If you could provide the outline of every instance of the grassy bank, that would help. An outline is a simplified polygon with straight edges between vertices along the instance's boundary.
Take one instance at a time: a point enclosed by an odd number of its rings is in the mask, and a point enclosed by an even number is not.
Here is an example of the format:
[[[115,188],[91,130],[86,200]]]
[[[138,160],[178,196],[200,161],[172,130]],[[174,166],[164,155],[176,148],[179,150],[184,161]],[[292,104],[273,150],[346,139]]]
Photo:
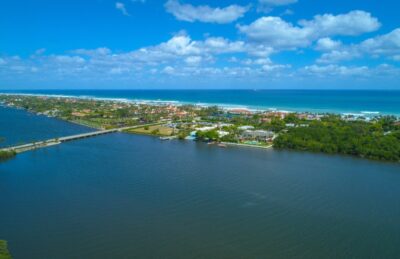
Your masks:
[[[0,259],[10,259],[12,258],[11,255],[8,250],[7,243],[5,240],[0,240]]]
[[[141,127],[133,129],[127,131],[125,131],[129,133],[140,134],[150,135],[161,136],[170,136],[174,133],[172,128],[167,127],[160,125],[152,125],[154,126],[149,126]]]
[[[14,157],[17,154],[13,151],[0,151],[0,162],[2,162],[10,159]]]

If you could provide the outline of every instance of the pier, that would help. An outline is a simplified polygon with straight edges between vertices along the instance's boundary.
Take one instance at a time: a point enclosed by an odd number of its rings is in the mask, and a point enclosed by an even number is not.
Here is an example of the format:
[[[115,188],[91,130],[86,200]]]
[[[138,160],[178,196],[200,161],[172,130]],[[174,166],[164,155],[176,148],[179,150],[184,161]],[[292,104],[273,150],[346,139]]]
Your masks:
[[[113,133],[120,132],[132,129],[137,128],[148,126],[152,126],[162,124],[160,123],[152,123],[154,124],[149,124],[130,126],[112,129],[106,130],[102,130],[85,133],[51,139],[42,141],[38,141],[26,144],[18,145],[4,148],[0,150],[5,151],[15,151],[16,153],[20,153],[41,148],[43,148],[60,144],[64,142],[72,141],[102,135]]]

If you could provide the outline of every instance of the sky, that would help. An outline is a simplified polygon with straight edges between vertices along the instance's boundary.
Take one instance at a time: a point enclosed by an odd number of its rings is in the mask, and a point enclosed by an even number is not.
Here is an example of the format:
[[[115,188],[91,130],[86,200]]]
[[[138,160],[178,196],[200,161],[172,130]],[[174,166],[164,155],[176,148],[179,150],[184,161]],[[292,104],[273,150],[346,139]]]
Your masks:
[[[307,0],[218,0],[58,0],[14,0],[0,2],[0,89],[208,89],[400,89],[400,0],[343,0],[327,1]]]

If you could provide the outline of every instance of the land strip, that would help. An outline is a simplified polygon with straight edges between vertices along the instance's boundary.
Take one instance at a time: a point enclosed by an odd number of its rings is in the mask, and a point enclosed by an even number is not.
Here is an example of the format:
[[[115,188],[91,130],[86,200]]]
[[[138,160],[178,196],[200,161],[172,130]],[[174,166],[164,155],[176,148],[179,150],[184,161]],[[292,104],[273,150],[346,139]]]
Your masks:
[[[371,159],[398,162],[400,161],[400,123],[399,118],[392,116],[382,116],[368,117],[352,115],[344,115],[309,113],[293,113],[278,111],[253,111],[241,108],[226,109],[214,106],[179,105],[168,103],[153,104],[63,97],[10,95],[0,95],[0,104],[51,117],[55,117],[68,121],[96,128],[100,131],[126,129],[125,132],[158,136],[164,139],[176,138],[216,143],[222,145],[232,145],[261,148],[275,148],[348,155]],[[46,145],[55,144],[55,139],[41,144]],[[159,122],[158,126],[144,126]]]

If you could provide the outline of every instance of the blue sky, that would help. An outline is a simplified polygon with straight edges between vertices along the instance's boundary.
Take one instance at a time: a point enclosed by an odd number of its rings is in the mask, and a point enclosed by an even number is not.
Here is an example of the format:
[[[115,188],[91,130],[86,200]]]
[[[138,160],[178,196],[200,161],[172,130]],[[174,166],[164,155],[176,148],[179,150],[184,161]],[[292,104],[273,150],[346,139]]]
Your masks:
[[[281,0],[228,1],[186,0],[88,0],[84,1],[72,0],[13,0],[0,3],[0,89],[67,88],[153,89],[176,88],[235,88],[376,89],[400,89],[400,2],[393,0],[337,0],[333,1]]]

